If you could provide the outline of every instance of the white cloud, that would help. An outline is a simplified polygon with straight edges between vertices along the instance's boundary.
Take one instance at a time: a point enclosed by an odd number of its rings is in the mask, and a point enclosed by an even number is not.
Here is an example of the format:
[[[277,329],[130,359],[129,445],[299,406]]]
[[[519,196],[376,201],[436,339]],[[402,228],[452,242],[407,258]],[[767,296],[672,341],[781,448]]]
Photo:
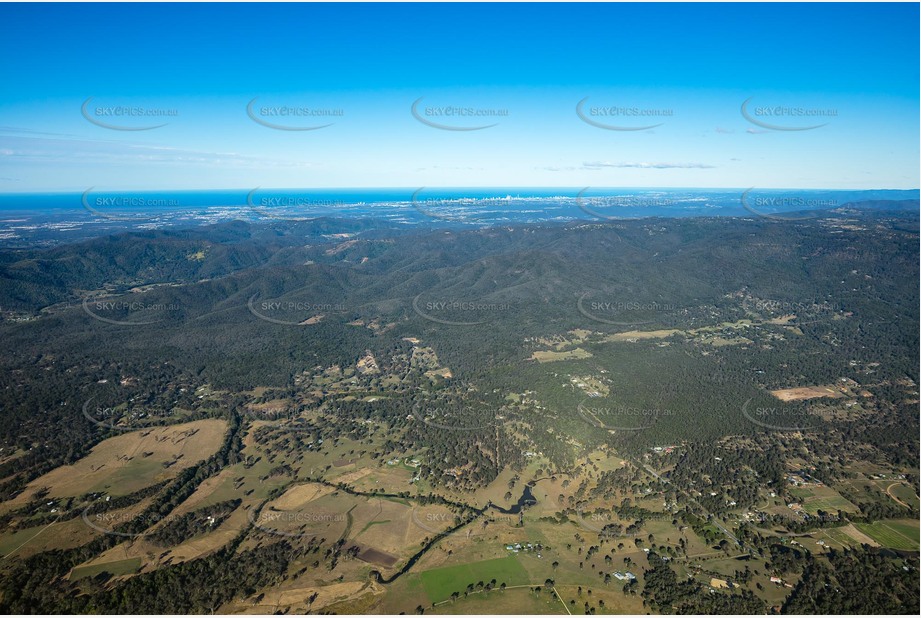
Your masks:
[[[584,162],[581,169],[594,170],[609,168],[628,168],[651,169],[711,169],[717,167],[712,165],[700,163],[677,163],[655,162],[596,162]]]
[[[126,164],[195,165],[208,167],[305,168],[317,167],[319,164],[304,161],[286,160],[247,155],[234,152],[210,152],[162,146],[80,138],[72,139],[39,137],[18,135],[0,135],[0,155],[24,163],[56,163],[122,165]]]

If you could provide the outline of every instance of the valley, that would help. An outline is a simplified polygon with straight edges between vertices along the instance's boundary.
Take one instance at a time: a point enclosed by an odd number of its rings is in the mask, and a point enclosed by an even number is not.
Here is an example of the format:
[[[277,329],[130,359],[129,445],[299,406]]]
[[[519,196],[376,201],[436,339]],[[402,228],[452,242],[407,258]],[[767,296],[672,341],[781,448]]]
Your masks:
[[[496,613],[759,613],[800,611],[808,590],[829,573],[869,568],[900,602],[911,596],[918,567],[917,333],[917,221],[875,212],[792,224],[753,219],[680,219],[387,233],[349,221],[323,220],[285,225],[232,223],[178,232],[135,233],[37,252],[9,251],[2,260],[4,335],[0,477],[1,605],[8,611],[140,611],[184,613]],[[14,283],[38,259],[50,282]],[[178,596],[176,586],[206,574],[212,584]]]

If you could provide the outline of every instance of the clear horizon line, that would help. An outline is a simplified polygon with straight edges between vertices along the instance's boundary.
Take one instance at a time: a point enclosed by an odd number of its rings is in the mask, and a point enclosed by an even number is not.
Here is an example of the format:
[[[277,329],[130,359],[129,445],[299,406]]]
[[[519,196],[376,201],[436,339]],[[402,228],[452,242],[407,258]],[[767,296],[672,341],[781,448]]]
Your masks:
[[[422,188],[429,190],[447,189],[458,190],[497,190],[506,191],[514,189],[549,190],[573,190],[578,191],[587,189],[598,190],[697,190],[742,191],[754,189],[765,191],[797,190],[805,191],[854,192],[887,191],[921,191],[921,187],[901,188],[888,187],[856,188],[801,187],[743,186],[701,186],[697,187],[685,186],[643,186],[561,185],[479,185],[462,186],[442,185],[404,186],[336,186],[314,187],[278,187],[262,186],[195,188],[100,188],[99,191],[120,192],[207,192],[230,191],[251,191],[257,188],[262,191],[317,191],[340,190],[418,190]],[[10,191],[0,191],[0,195],[40,195],[63,194],[80,194],[86,192],[88,188],[76,189]]]

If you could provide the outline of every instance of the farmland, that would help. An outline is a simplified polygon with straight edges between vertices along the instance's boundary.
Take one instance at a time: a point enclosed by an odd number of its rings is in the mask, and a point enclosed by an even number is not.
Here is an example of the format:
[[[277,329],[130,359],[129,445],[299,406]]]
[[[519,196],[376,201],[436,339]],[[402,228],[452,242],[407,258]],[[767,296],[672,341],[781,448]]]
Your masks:
[[[826,581],[838,581],[849,607],[874,612],[886,598],[910,605],[908,577],[917,575],[917,489],[914,433],[917,374],[907,359],[906,317],[917,311],[903,278],[914,266],[916,237],[889,221],[874,219],[864,235],[829,221],[788,229],[746,221],[691,220],[429,231],[414,230],[343,244],[341,222],[302,223],[309,235],[241,224],[159,243],[143,236],[109,240],[130,244],[139,256],[151,245],[209,259],[220,244],[248,243],[235,264],[260,264],[171,286],[138,287],[132,294],[180,295],[186,312],[156,327],[132,327],[133,348],[119,348],[118,329],[61,305],[29,321],[0,323],[19,355],[7,361],[9,388],[0,392],[13,427],[28,427],[0,446],[6,498],[0,507],[0,606],[12,613],[132,613],[142,606],[167,613],[431,613],[764,614],[818,598]],[[470,289],[502,310],[466,326],[428,319],[412,308],[421,293],[433,308]],[[348,297],[348,310],[310,310],[271,322],[249,310],[300,300],[332,289]],[[587,291],[614,304],[630,282],[649,315],[584,315],[578,302]],[[783,294],[838,298],[841,306],[802,302],[796,311],[771,309]],[[855,600],[855,572],[889,592]],[[93,393],[111,427],[81,413]],[[782,248],[795,262],[765,259],[751,249]],[[542,270],[533,268],[533,252],[563,252]],[[112,355],[92,363],[64,361],[90,355],[95,345]],[[842,284],[867,294],[840,295]],[[878,323],[865,317],[888,312]]]
[[[474,584],[496,580],[496,588],[504,582],[507,586],[528,584],[528,574],[522,567],[515,556],[463,564],[424,571],[421,576],[426,593],[433,603],[449,599],[453,592],[463,592],[469,584]]]
[[[22,506],[39,488],[54,498],[72,497],[92,492],[100,492],[115,496],[128,494],[150,485],[173,477],[183,470],[208,457],[217,449],[226,430],[226,423],[219,420],[204,420],[188,423],[135,431],[107,439],[95,447],[87,456],[71,466],[63,466],[33,481],[17,499],[6,503],[7,509]]]
[[[919,529],[917,521],[906,521],[890,520],[877,522],[870,524],[855,524],[859,529],[885,547],[911,551],[917,551],[919,547]]]
[[[816,514],[820,511],[831,513],[836,513],[840,510],[848,512],[856,512],[857,508],[833,489],[825,486],[812,486],[808,487],[799,487],[790,489],[791,495],[799,499],[802,503],[805,510],[811,514]]]

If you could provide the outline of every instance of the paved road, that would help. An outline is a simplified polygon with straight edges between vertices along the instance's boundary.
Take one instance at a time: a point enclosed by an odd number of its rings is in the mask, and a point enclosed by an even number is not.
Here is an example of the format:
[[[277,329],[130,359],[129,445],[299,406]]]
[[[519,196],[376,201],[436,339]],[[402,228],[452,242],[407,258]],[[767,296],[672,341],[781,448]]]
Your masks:
[[[687,500],[693,503],[705,513],[709,521],[715,526],[729,539],[748,552],[752,553],[756,553],[754,549],[740,542],[733,532],[726,527],[718,518],[710,513],[698,502],[689,496],[687,496]],[[642,464],[642,468],[656,479],[666,484],[672,484],[669,480],[660,476],[658,473],[647,464]]]

